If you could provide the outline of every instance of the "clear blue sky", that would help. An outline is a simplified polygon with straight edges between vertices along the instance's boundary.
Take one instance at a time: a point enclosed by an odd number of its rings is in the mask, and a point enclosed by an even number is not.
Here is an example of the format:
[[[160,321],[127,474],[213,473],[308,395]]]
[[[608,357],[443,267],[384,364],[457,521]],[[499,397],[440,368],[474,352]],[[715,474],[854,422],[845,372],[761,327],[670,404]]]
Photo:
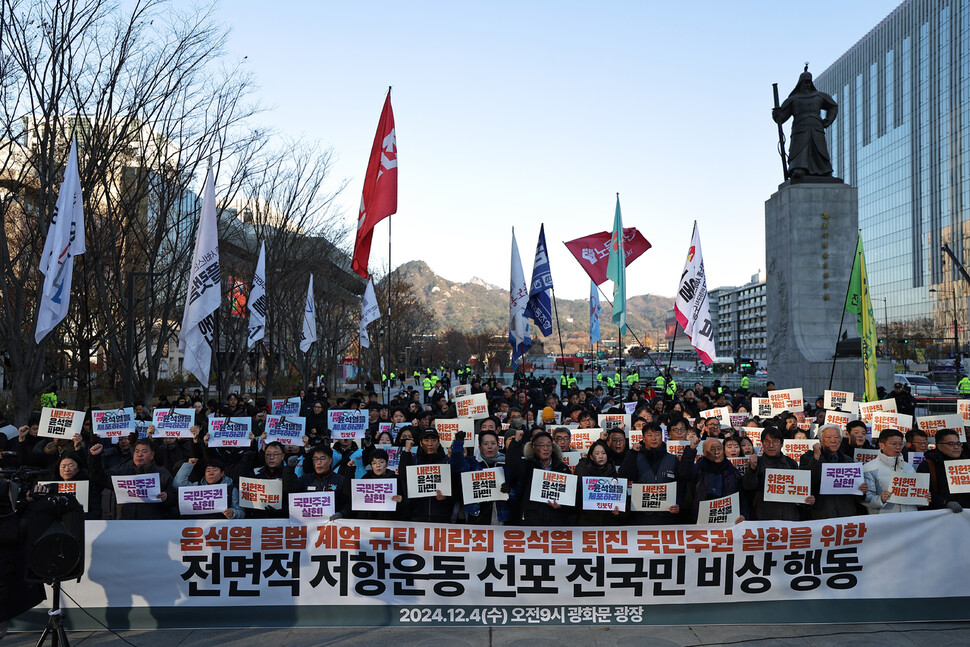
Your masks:
[[[611,228],[616,192],[620,193],[625,226],[636,226],[654,246],[628,268],[628,294],[674,294],[695,219],[699,222],[709,288],[743,283],[764,266],[764,203],[781,181],[776,128],[770,118],[771,82],[778,82],[782,100],[792,88],[806,60],[817,75],[896,7],[898,1],[730,2],[267,2],[227,0],[215,16],[231,27],[230,57],[242,59],[259,81],[259,99],[273,109],[258,119],[287,137],[314,139],[335,150],[334,181],[351,181],[339,201],[347,222],[356,221],[363,175],[387,86],[392,85],[399,151],[399,212],[393,218],[393,265],[420,258],[446,279],[464,281],[476,276],[508,289],[511,228],[515,226],[525,273],[530,276],[539,224],[544,222],[557,297],[585,298],[589,279],[560,242]],[[387,263],[387,224],[380,223],[374,237],[371,268]]]

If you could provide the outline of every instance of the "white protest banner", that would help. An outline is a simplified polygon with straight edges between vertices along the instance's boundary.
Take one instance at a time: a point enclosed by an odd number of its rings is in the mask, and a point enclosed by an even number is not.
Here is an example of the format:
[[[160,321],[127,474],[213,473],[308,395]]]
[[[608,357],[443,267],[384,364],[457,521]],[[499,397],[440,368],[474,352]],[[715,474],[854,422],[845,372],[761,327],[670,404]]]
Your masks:
[[[970,460],[946,460],[944,463],[950,493],[957,494],[970,493]]]
[[[112,438],[130,434],[135,431],[134,411],[132,407],[116,409],[92,411],[92,430],[95,435],[101,438]]]
[[[643,428],[639,429],[630,429],[628,433],[628,437],[631,448],[635,443],[642,443],[643,439]],[[661,431],[664,432],[665,431],[662,427]]]
[[[80,434],[83,424],[84,412],[65,409],[43,407],[40,419],[37,436],[44,437],[72,439],[74,434]]]
[[[771,404],[772,416],[779,414],[786,411],[796,414],[804,412],[803,390],[799,387],[794,389],[778,390],[768,392],[768,398]]]
[[[625,432],[629,438],[629,435],[631,428],[632,415],[624,413],[625,414],[598,414],[597,421],[598,427],[609,430],[612,427],[622,425]]]
[[[970,425],[970,399],[958,399],[956,403],[957,403],[957,412],[961,417],[964,421],[964,426]]]
[[[112,475],[111,480],[118,504],[151,503],[159,503],[160,487],[160,478],[158,473],[145,473],[145,474],[122,476]]]
[[[209,438],[208,447],[249,447],[251,442],[250,435],[252,431],[252,419],[248,417],[224,417],[210,416],[208,431]]]
[[[669,512],[671,506],[676,505],[676,482],[657,484],[633,483],[630,503],[632,511],[645,512]]]
[[[872,434],[877,437],[882,430],[889,429],[894,429],[898,430],[904,434],[912,428],[913,420],[912,415],[893,412],[878,411],[871,414],[872,430]]]
[[[84,555],[91,565],[79,581],[63,582],[64,590],[87,609],[108,609],[119,594],[128,596],[133,630],[156,626],[160,613],[178,616],[181,609],[202,607],[210,615],[251,610],[251,623],[259,624],[269,608],[331,613],[337,619],[354,617],[369,625],[386,624],[389,618],[431,633],[449,623],[449,615],[465,627],[560,625],[569,633],[588,632],[584,622],[640,636],[653,617],[662,617],[672,596],[651,594],[656,581],[648,577],[651,567],[661,574],[662,593],[674,594],[679,613],[694,614],[700,623],[713,612],[740,622],[754,622],[765,613],[766,602],[819,614],[831,623],[858,620],[860,604],[878,608],[887,598],[905,601],[876,620],[899,622],[923,620],[928,607],[948,617],[962,617],[970,591],[970,561],[965,558],[968,518],[943,509],[902,514],[888,514],[806,521],[748,521],[741,526],[566,527],[468,526],[346,519],[298,524],[285,519],[177,519],[164,521],[86,521]],[[810,557],[813,564],[839,570],[816,574],[817,580],[802,580],[806,572],[781,568],[794,551]],[[734,576],[728,587],[724,570],[718,586],[698,586],[697,573],[713,574],[716,563],[725,569],[733,554],[735,573],[746,563],[757,568]],[[920,564],[918,576],[886,576],[889,557],[903,564]],[[388,575],[421,575],[394,591],[395,579],[375,580],[376,568],[386,561]],[[625,581],[642,588],[617,588],[607,573],[642,573]],[[530,578],[522,579],[526,559],[543,560]],[[596,568],[604,577],[576,578],[579,568]],[[154,555],[150,568],[124,568]],[[220,563],[220,582],[205,566]],[[515,581],[500,566],[515,565]],[[249,565],[247,569],[228,571],[225,564]],[[434,587],[440,582],[457,582],[458,587]],[[928,537],[935,558],[926,559]],[[445,621],[431,617],[440,608]],[[243,589],[259,595],[238,596]]]
[[[538,502],[557,502],[563,505],[574,505],[575,501],[578,479],[575,475],[535,469],[532,476],[532,482],[530,494],[530,500]]]
[[[406,467],[407,493],[409,498],[435,497],[438,490],[446,497],[451,495],[452,489],[450,465],[444,464],[426,464],[424,465],[410,465]]]
[[[570,445],[573,450],[579,451],[585,454],[593,443],[599,439],[604,429],[600,428],[594,428],[582,429],[574,428],[569,430],[571,434],[570,441]]]
[[[350,439],[359,439],[364,438],[368,425],[368,413],[365,411],[350,409],[332,409],[327,412],[328,427],[333,440]]]
[[[572,451],[568,452],[562,452],[562,459],[563,461],[571,471],[575,471],[575,469],[582,457],[583,453],[578,451]]]
[[[772,417],[772,408],[770,398],[755,397],[751,397],[751,412],[753,417],[755,416],[763,420]]]
[[[823,463],[821,467],[821,481],[819,494],[824,495],[863,495],[859,488],[864,481],[863,472],[863,465],[859,463]]]
[[[854,401],[854,392],[825,390],[823,398],[823,406],[825,410],[837,409],[847,413],[846,403]]]
[[[194,408],[172,408],[168,409],[153,409],[152,420],[155,429],[154,436],[160,438],[192,438],[191,428],[194,424],[195,412]]]
[[[264,510],[269,506],[277,510],[282,510],[282,480],[276,479],[267,479],[239,477],[239,500],[241,508]]]
[[[449,447],[454,440],[455,434],[459,431],[465,432],[464,446],[466,449],[470,447],[477,447],[475,432],[475,424],[474,419],[468,418],[460,418],[456,419],[435,419],[433,425],[439,435],[439,439],[442,444]]]
[[[89,480],[80,480],[78,481],[38,481],[37,485],[47,486],[49,491],[53,490],[61,494],[65,494],[74,496],[81,506],[84,512],[88,513],[89,491]]]
[[[869,462],[877,458],[879,454],[879,449],[858,448],[854,448],[853,457],[855,461],[864,465]]]
[[[487,396],[483,392],[478,394],[470,395],[456,398],[454,401],[456,412],[458,418],[465,418],[480,419],[488,416]]]
[[[908,452],[907,461],[915,469],[917,469],[921,463],[925,461],[925,456],[924,452],[912,451]]]
[[[705,419],[716,418],[728,425],[728,418],[726,417],[730,415],[730,411],[728,407],[724,406],[725,407],[716,407],[699,412],[699,417]]]
[[[750,418],[750,414],[746,413],[731,413],[726,417],[726,421],[732,428],[736,429],[740,429],[746,421]]]
[[[351,508],[355,511],[395,511],[398,503],[393,499],[397,494],[397,479],[391,478],[372,478],[368,479],[351,479]]]
[[[178,497],[179,513],[183,515],[196,515],[220,513],[228,508],[227,485],[221,484],[207,485],[178,487]]]
[[[302,439],[306,432],[306,421],[305,417],[268,415],[266,419],[265,434],[266,434],[265,443],[278,442],[283,445],[303,445]]]
[[[582,509],[587,510],[610,511],[617,509],[621,512],[626,511],[627,489],[627,478],[585,476],[581,477]]]
[[[738,471],[742,476],[746,473],[750,466],[750,462],[748,456],[740,456],[736,457],[732,457],[726,458]]]
[[[510,496],[500,490],[505,481],[504,468],[493,468],[478,471],[462,472],[461,479],[463,501],[465,505],[490,501],[507,501]]]
[[[680,459],[683,455],[686,448],[690,446],[690,441],[678,441],[670,440],[666,442],[667,452]]]
[[[467,396],[471,394],[471,386],[466,384],[464,385],[459,384],[452,387],[451,390],[451,399]]]
[[[839,426],[844,431],[849,422],[853,419],[851,414],[843,412],[830,410],[826,410],[825,416],[823,424],[827,425],[832,424]]]
[[[810,437],[814,437],[814,430],[816,426],[814,422],[810,421],[799,421],[797,424],[797,428],[805,432]]]
[[[329,520],[335,513],[335,493],[331,491],[312,491],[299,493],[289,493],[288,497],[290,518],[298,520],[322,519]]]
[[[916,416],[916,422],[920,430],[926,434],[930,443],[934,442],[934,437],[937,432],[943,429],[950,429],[955,431],[960,437],[960,442],[965,442],[964,423],[961,414],[947,414],[949,415],[925,416]]]
[[[697,525],[729,525],[734,524],[737,518],[741,516],[740,503],[740,498],[738,492],[727,496],[709,500],[700,501],[698,514]]]
[[[765,469],[764,500],[768,502],[795,503],[805,503],[806,498],[811,495],[811,472],[807,470],[770,469]]]
[[[782,446],[781,452],[786,456],[798,462],[803,454],[807,451],[812,451],[814,447],[819,441],[812,439],[785,439]]]
[[[896,402],[893,398],[886,399],[872,402],[859,402],[859,418],[864,421],[871,421],[874,414],[878,412],[897,412]]]
[[[891,494],[887,503],[906,505],[923,506],[929,505],[929,481],[930,475],[926,473],[907,474],[899,473],[893,475],[890,488]]]
[[[278,416],[299,416],[302,405],[302,401],[299,396],[283,399],[271,399],[271,414]]]
[[[759,427],[745,427],[740,430],[740,432],[751,441],[753,446],[758,451],[762,445],[762,440],[761,440],[764,429]]]
[[[394,434],[394,423],[390,422],[379,422],[378,425],[377,435],[380,435],[384,433],[391,433],[393,438],[397,437],[395,432]]]
[[[394,445],[382,444],[374,445],[375,449],[382,449],[388,453],[388,470],[396,472],[399,466],[401,454],[403,448]],[[416,453],[416,448],[414,448],[411,453]]]
[[[623,405],[626,414],[634,414],[639,403],[637,402],[624,402]]]

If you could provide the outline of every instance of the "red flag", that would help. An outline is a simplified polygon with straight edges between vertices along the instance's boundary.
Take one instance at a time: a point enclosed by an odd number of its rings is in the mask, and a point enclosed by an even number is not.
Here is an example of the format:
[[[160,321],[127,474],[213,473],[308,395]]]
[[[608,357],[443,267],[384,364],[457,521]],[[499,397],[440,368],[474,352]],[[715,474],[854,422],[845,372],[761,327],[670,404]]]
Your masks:
[[[607,280],[606,272],[612,234],[605,231],[563,243],[569,250],[594,282],[599,285]],[[624,228],[624,239],[625,265],[627,266],[652,246],[636,228]]]
[[[373,144],[364,182],[351,268],[360,276],[366,278],[368,274],[368,265],[373,229],[377,223],[397,211],[397,152],[394,119],[390,101],[390,91],[388,91]]]

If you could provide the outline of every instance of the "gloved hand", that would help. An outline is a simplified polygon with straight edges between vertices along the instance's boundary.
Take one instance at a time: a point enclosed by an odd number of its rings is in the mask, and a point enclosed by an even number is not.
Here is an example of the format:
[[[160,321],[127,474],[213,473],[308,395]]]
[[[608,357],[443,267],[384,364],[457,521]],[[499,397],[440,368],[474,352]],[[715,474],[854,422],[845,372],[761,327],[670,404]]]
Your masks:
[[[500,486],[500,492],[507,494],[510,493],[511,488],[510,483],[506,482],[502,482],[504,483]]]
[[[958,502],[954,501],[949,501],[946,505],[952,512],[957,513],[961,513],[963,510],[962,506]]]
[[[454,441],[464,441],[466,437],[466,433],[460,430],[455,433],[454,437]]]
[[[344,517],[341,513],[334,513],[336,514],[329,516],[329,521],[335,521]]]

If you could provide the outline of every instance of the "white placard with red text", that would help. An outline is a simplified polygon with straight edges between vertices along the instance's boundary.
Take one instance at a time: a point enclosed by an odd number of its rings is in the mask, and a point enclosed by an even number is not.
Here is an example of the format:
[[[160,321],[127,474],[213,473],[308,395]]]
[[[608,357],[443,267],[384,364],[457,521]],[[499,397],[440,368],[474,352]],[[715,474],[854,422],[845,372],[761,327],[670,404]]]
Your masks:
[[[898,473],[893,475],[890,486],[891,494],[887,503],[906,505],[925,506],[929,504],[929,481],[930,475],[926,473],[916,473],[912,474]]]
[[[269,506],[277,510],[282,510],[282,480],[276,479],[266,479],[239,477],[239,498],[240,508],[264,510]]]
[[[452,492],[451,473],[450,466],[446,464],[424,464],[420,465],[408,465],[406,469],[407,493],[409,498],[416,498],[435,497],[439,490],[445,497],[450,496]]]
[[[530,495],[530,500],[538,502],[557,502],[561,505],[575,505],[578,477],[574,475],[537,469],[533,471]]]
[[[769,468],[765,470],[764,499],[767,502],[792,503],[805,503],[805,498],[811,495],[811,472],[806,470],[773,469]]]

